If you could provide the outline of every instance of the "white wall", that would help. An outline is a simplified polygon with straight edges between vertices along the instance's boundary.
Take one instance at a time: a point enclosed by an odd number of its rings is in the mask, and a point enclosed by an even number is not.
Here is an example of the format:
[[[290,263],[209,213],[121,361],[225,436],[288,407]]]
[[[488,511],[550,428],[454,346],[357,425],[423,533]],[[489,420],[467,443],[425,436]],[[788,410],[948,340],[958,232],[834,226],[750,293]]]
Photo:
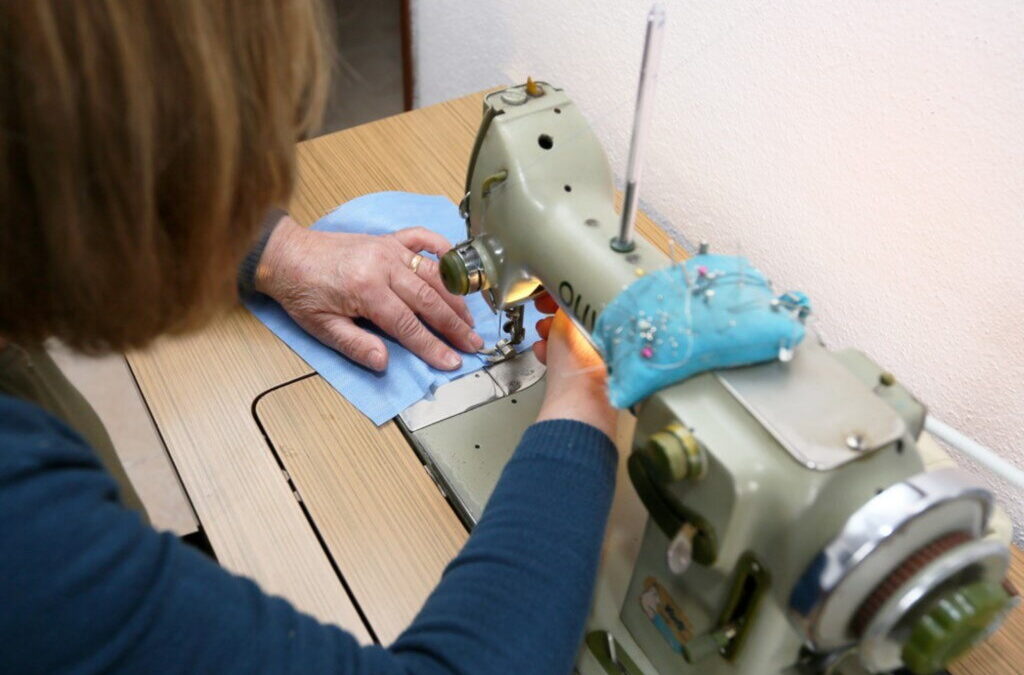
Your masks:
[[[832,346],[859,346],[889,368],[941,417],[1024,467],[1024,226],[1024,4],[1017,0],[744,2],[740,0],[669,1],[662,69],[641,200],[648,212],[691,242],[708,238],[720,252],[742,252],[772,276],[778,288],[802,288],[812,297],[822,333]],[[566,88],[600,136],[621,180],[648,2],[633,0],[519,0],[468,2],[416,0],[413,18],[418,106],[497,85],[524,81],[528,74]],[[1024,541],[1024,497],[994,480],[990,481],[1014,516],[1019,543]]]

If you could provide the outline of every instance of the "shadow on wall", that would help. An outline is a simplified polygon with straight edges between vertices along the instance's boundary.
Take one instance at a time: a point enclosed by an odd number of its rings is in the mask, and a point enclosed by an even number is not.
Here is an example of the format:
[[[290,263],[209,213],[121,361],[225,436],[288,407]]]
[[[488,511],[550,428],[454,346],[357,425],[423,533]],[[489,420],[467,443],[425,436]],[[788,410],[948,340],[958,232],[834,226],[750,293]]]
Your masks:
[[[336,51],[332,67],[330,91],[320,134],[328,133],[403,112],[403,80],[400,25],[401,17],[401,0],[330,0],[327,5]]]

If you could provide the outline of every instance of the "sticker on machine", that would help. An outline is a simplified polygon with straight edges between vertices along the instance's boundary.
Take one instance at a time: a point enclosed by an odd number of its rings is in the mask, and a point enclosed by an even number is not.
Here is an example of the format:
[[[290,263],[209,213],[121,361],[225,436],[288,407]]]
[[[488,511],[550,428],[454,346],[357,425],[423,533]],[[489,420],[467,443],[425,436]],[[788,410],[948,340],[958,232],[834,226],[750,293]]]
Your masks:
[[[682,654],[682,645],[691,639],[692,633],[691,623],[684,613],[675,602],[665,588],[654,577],[647,577],[643,583],[643,590],[639,598],[641,608],[669,645],[673,651]]]

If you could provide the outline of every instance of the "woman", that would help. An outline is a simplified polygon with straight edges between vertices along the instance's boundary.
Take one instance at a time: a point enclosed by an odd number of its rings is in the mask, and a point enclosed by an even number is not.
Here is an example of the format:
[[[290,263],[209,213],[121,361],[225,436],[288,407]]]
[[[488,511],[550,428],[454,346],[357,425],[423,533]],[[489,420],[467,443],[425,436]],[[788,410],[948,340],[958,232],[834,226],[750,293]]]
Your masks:
[[[236,268],[257,287],[275,294],[307,329],[373,368],[386,366],[377,345],[344,321],[387,303],[392,314],[376,316],[440,366],[447,348],[425,341],[409,303],[424,298],[433,309],[414,311],[463,349],[475,347],[463,307],[448,296],[430,296],[418,283],[436,288],[436,278],[408,263],[419,250],[444,246],[418,231],[387,238],[319,239],[288,222],[260,234],[258,223],[273,205],[287,202],[293,184],[294,142],[309,127],[323,95],[316,8],[304,0],[67,1],[0,4],[0,204],[0,341],[36,349],[49,336],[91,352],[140,346],[162,333],[189,330],[233,299]],[[572,668],[590,598],[615,473],[614,420],[594,365],[600,362],[562,313],[541,322],[537,354],[550,368],[542,412],[510,460],[476,529],[410,627],[390,646],[361,647],[341,629],[320,624],[191,550],[169,534],[157,534],[121,503],[115,483],[81,435],[36,403],[0,395],[0,672],[366,672],[565,673]],[[357,260],[369,250],[389,263],[372,279]],[[311,261],[309,251],[336,253]]]

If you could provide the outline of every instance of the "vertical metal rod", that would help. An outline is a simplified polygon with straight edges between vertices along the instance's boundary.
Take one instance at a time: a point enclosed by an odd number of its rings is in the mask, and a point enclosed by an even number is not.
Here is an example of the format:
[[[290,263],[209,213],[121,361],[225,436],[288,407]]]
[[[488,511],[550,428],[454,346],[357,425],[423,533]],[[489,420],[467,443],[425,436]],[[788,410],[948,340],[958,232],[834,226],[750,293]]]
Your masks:
[[[653,105],[654,90],[656,86],[663,30],[665,22],[665,12],[661,4],[654,4],[648,15],[643,56],[639,81],[630,148],[628,158],[624,198],[619,235],[610,243],[613,249],[620,252],[628,252],[634,249],[633,235],[638,201],[638,193],[642,168],[641,155]]]

